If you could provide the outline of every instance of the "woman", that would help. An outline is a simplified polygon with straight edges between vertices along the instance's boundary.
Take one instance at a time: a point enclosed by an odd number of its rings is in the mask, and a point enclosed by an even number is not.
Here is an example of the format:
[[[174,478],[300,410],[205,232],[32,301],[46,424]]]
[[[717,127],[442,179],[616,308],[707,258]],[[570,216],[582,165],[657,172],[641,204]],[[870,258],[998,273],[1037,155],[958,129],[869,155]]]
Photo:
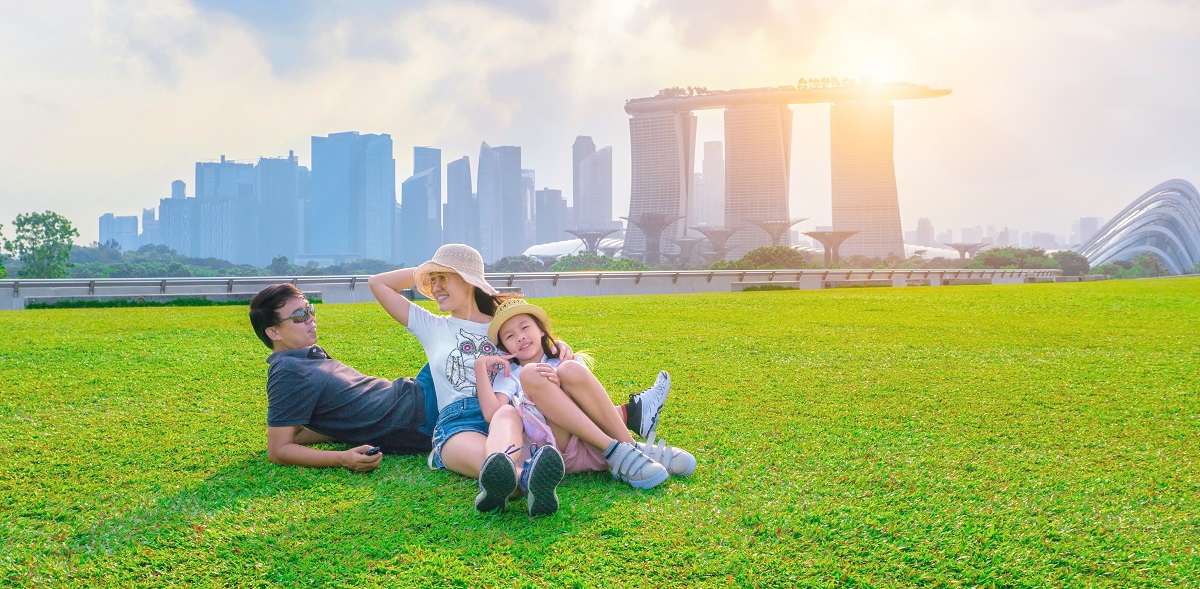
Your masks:
[[[430,458],[430,468],[445,468],[480,481],[475,504],[480,512],[503,511],[508,497],[516,493],[519,483],[525,483],[522,488],[539,495],[529,498],[531,505],[555,505],[554,490],[563,475],[563,460],[556,448],[541,447],[528,463],[518,467],[511,457],[522,450],[522,420],[512,406],[501,408],[492,415],[490,426],[481,413],[475,385],[474,363],[477,357],[495,354],[495,346],[487,340],[488,326],[497,306],[504,298],[484,278],[484,266],[481,255],[468,245],[448,244],[439,248],[431,260],[415,268],[406,268],[373,276],[368,280],[372,293],[387,312],[419,339],[426,353],[433,377],[439,414],[434,430]],[[424,295],[435,301],[439,311],[449,315],[436,315],[412,303],[397,292],[415,286]]]

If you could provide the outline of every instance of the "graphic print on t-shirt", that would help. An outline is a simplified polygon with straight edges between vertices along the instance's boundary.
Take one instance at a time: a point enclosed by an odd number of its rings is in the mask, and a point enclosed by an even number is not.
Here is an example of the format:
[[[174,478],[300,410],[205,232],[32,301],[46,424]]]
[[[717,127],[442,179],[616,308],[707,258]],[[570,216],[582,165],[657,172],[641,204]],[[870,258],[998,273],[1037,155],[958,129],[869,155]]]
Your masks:
[[[497,350],[494,344],[488,340],[486,335],[475,335],[461,328],[457,336],[457,348],[447,357],[446,372],[449,383],[458,391],[476,394],[474,363],[478,357],[496,354]]]

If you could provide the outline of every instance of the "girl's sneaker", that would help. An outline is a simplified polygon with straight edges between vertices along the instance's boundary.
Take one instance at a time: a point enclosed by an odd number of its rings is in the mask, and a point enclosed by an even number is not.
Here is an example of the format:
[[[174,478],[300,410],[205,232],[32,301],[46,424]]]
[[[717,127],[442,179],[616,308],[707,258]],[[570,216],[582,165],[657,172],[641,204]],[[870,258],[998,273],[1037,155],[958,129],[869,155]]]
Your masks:
[[[644,438],[650,438],[655,432],[659,417],[664,407],[670,391],[670,377],[666,370],[660,372],[653,386],[635,395],[631,395],[627,408],[627,416],[626,425],[640,436]]]
[[[656,442],[650,439],[647,443],[635,442],[635,447],[641,452],[656,462],[664,466],[669,473],[674,476],[690,476],[694,472],[696,465],[696,458],[687,451],[668,445],[661,439]]]
[[[557,511],[560,503],[555,489],[565,474],[564,460],[560,452],[552,445],[537,447],[530,458],[525,461],[520,480],[520,487],[526,496],[529,515],[533,516],[553,514]]]
[[[518,483],[514,463],[508,455],[502,452],[494,452],[486,458],[481,468],[478,482],[480,490],[475,501],[475,506],[480,512],[503,511],[506,505],[507,499],[516,488]]]
[[[611,455],[607,457],[611,472],[614,478],[624,481],[639,489],[650,489],[661,483],[668,478],[669,474],[665,467],[651,459],[629,443],[620,442],[613,450]]]

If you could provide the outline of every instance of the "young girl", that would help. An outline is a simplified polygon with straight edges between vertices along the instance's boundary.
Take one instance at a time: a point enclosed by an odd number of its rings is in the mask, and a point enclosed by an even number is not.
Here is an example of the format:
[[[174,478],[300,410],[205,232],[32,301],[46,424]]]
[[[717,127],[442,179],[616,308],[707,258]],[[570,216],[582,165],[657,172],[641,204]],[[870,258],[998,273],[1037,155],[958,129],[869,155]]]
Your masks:
[[[534,442],[555,445],[563,453],[566,473],[608,469],[614,477],[627,482],[636,488],[652,488],[664,481],[668,475],[689,476],[695,469],[695,458],[685,451],[654,441],[657,412],[646,435],[649,443],[638,443],[634,441],[617,409],[613,407],[606,391],[585,364],[576,359],[560,359],[553,344],[549,318],[544,310],[521,299],[513,298],[501,302],[494,314],[487,335],[507,354],[477,359],[475,366],[480,402],[484,412],[501,409],[509,399],[522,414],[527,436]],[[488,394],[488,375],[491,371],[497,374],[490,387],[494,394]],[[546,366],[553,368],[555,378],[550,378]],[[670,379],[663,371],[659,381]]]
[[[474,363],[477,358],[494,354],[495,348],[487,339],[488,326],[496,307],[505,299],[484,279],[484,266],[481,255],[468,245],[448,244],[439,248],[431,261],[414,268],[407,268],[372,276],[369,285],[375,297],[388,313],[417,337],[426,353],[433,377],[439,414],[434,429],[429,461],[431,468],[445,468],[480,481],[475,506],[480,511],[504,511],[508,497],[516,494],[520,482],[533,481],[538,483],[536,488],[526,488],[533,514],[533,504],[539,506],[538,513],[545,513],[541,506],[557,505],[554,488],[563,475],[563,460],[557,449],[551,446],[541,447],[528,466],[518,467],[511,457],[523,448],[522,421],[516,409],[510,406],[490,411],[487,419],[481,414]],[[449,315],[436,315],[414,304],[397,292],[415,285],[418,291],[436,302],[438,310]]]

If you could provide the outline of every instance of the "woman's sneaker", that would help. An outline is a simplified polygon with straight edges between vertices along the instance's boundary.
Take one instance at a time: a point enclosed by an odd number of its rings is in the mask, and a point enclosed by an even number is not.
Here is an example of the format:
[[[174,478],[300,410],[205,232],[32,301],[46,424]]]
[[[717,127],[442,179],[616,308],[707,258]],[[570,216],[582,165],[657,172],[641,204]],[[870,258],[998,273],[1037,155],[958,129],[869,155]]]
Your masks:
[[[538,447],[531,457],[525,461],[520,480],[520,487],[526,496],[528,511],[531,516],[554,514],[560,505],[555,489],[565,474],[564,460],[560,452],[552,445]]]
[[[645,443],[635,442],[635,447],[641,452],[656,462],[664,466],[669,473],[674,476],[690,476],[694,472],[696,465],[696,459],[687,451],[668,445],[661,439],[656,442]]]
[[[664,407],[670,391],[670,377],[666,370],[660,372],[653,386],[635,395],[631,395],[627,408],[627,417],[626,424],[630,430],[635,432],[643,438],[650,438],[656,430],[659,417]]]
[[[513,461],[507,454],[500,452],[494,452],[486,458],[481,468],[478,482],[480,490],[475,501],[475,506],[480,512],[503,511],[506,505],[507,499],[517,487],[518,482]]]
[[[612,451],[611,455],[606,456],[612,475],[616,478],[626,482],[638,489],[650,489],[661,483],[668,478],[669,474],[665,467],[648,457],[631,444],[620,442]]]

